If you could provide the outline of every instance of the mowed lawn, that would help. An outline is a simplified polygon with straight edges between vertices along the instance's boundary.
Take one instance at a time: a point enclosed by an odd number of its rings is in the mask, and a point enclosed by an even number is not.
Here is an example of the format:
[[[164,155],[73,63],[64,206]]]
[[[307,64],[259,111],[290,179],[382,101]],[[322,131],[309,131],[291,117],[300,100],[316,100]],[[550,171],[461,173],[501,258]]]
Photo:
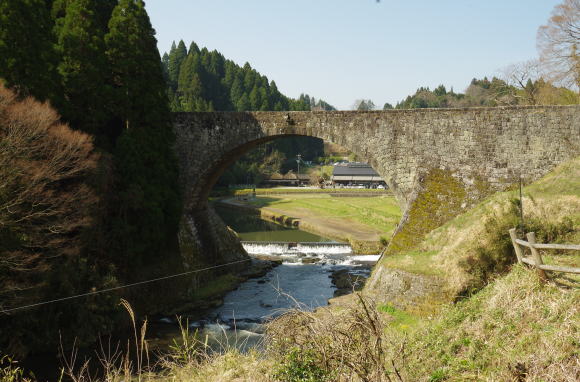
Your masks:
[[[254,206],[271,208],[282,211],[287,215],[293,217],[339,218],[346,221],[354,221],[365,225],[371,228],[388,234],[392,233],[399,221],[402,214],[396,199],[389,195],[373,197],[336,197],[326,194],[297,194],[295,195],[284,195],[276,196],[272,195],[260,197],[250,203]]]

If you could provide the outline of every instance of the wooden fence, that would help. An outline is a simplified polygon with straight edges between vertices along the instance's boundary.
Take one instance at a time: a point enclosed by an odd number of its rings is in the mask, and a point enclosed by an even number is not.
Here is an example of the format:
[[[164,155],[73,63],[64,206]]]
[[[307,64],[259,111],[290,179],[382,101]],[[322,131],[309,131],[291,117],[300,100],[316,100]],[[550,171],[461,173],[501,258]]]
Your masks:
[[[570,273],[580,274],[580,268],[574,267],[567,267],[544,264],[539,249],[572,250],[580,250],[580,245],[562,244],[546,244],[536,243],[535,232],[526,233],[527,241],[523,240],[517,238],[516,229],[512,227],[509,232],[516,255],[519,263],[524,263],[532,266],[536,268],[540,277],[543,279],[547,279],[546,271],[552,271]],[[529,248],[531,256],[529,257],[525,255],[524,248]]]

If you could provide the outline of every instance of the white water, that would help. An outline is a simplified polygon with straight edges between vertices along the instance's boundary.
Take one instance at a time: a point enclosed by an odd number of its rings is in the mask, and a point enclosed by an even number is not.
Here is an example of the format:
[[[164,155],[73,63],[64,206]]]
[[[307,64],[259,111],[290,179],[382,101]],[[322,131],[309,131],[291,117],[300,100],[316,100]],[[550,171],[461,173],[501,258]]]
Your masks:
[[[286,255],[313,254],[319,255],[334,254],[351,254],[352,252],[350,245],[341,243],[305,243],[307,242],[295,243],[267,242],[242,242],[244,249],[250,254]]]
[[[371,270],[360,265],[372,264],[378,260],[378,255],[359,256],[353,254],[349,245],[340,243],[291,243],[271,242],[267,243],[243,242],[244,247],[250,254],[270,256],[284,260],[282,264],[276,267],[262,277],[246,281],[235,290],[225,295],[223,305],[215,309],[206,319],[189,323],[191,328],[199,330],[200,338],[208,338],[210,347],[216,351],[222,351],[228,346],[234,346],[243,351],[253,348],[260,348],[264,335],[263,323],[293,308],[312,310],[328,304],[328,299],[332,298],[335,289],[329,277],[334,270],[350,269],[352,274],[368,275]],[[173,318],[164,318],[160,320],[166,323],[173,322]]]

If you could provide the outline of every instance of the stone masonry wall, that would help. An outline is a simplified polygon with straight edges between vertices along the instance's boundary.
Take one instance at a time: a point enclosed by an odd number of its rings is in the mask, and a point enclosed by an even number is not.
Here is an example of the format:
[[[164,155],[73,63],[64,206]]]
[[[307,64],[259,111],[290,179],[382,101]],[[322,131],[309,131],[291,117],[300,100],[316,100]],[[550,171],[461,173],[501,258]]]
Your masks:
[[[198,220],[207,210],[207,196],[221,173],[240,156],[257,145],[281,136],[300,135],[317,137],[343,146],[356,153],[361,160],[369,162],[390,186],[407,217],[413,205],[425,191],[426,184],[436,184],[439,176],[457,192],[451,193],[446,189],[438,190],[444,197],[440,204],[445,211],[432,210],[439,217],[434,224],[440,224],[491,192],[508,188],[519,179],[520,174],[527,183],[537,179],[565,160],[580,155],[580,106],[531,106],[515,107],[451,109],[422,109],[361,112],[357,111],[315,112],[246,112],[174,113],[174,127],[177,139],[176,150],[180,165],[185,211],[184,221]],[[447,205],[455,206],[451,211]]]

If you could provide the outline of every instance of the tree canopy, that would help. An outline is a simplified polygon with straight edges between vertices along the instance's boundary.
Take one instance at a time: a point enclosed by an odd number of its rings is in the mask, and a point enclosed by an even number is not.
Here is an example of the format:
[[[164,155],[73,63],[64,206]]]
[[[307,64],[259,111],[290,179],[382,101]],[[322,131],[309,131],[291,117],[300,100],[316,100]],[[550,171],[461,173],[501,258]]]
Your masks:
[[[29,244],[21,240],[26,237],[34,243],[36,264],[45,264],[48,258],[58,267],[29,267],[30,277],[21,278],[0,267],[0,281],[25,289],[41,284],[43,288],[30,294],[38,299],[46,294],[59,296],[85,292],[91,287],[144,278],[138,264],[166,263],[168,258],[179,258],[176,246],[181,204],[176,159],[172,150],[174,139],[164,74],[153,29],[142,0],[2,0],[0,6],[0,81],[15,92],[20,100],[32,95],[40,101],[49,101],[59,113],[43,111],[47,121],[67,122],[74,133],[55,122],[35,140],[39,152],[18,152],[21,142],[14,142],[2,162],[11,163],[0,170],[16,171],[15,158],[35,171],[24,173],[9,186],[15,190],[22,190],[23,201],[40,208],[41,204],[26,195],[44,194],[49,203],[62,197],[68,204],[54,208],[70,218],[60,223],[58,217],[45,217],[35,230],[22,231],[17,227],[0,233],[0,247],[3,259],[16,253],[28,253]],[[47,307],[43,312],[54,319],[44,321],[24,316],[20,321],[10,320],[1,323],[0,347],[5,348],[10,333],[15,339],[29,324],[34,326],[33,332],[46,334],[14,351],[20,354],[38,347],[52,346],[59,340],[54,328],[61,328],[72,340],[76,335],[81,343],[92,340],[116,318],[110,313],[117,308],[110,302],[106,304],[80,304],[66,309]],[[56,163],[49,155],[61,160],[78,143],[94,149],[99,154],[90,171],[84,171],[83,162],[66,164],[68,171],[75,170],[75,178],[55,179],[50,166]],[[51,224],[50,230],[62,229],[68,243],[75,248],[74,256],[57,256],[40,238],[51,245],[62,243],[53,239],[45,224]],[[30,110],[18,109],[24,114],[29,113],[29,129],[41,126],[33,123],[36,110],[46,110],[27,100]],[[26,176],[47,179],[46,187],[38,191],[43,182],[27,181]],[[83,195],[97,201],[85,208]],[[61,252],[74,253],[64,244]],[[32,194],[26,190],[28,186],[37,186]],[[63,132],[59,140],[52,136],[58,131]],[[16,212],[27,211],[26,205],[21,209],[9,209]],[[2,139],[1,143],[12,142],[9,136]],[[81,326],[76,324],[80,318],[85,323]],[[0,198],[7,196],[2,190]]]
[[[538,31],[537,40],[538,49],[540,53],[540,58],[542,62],[548,70],[549,78],[558,84],[573,87],[580,92],[580,0],[565,0],[555,7],[547,24],[540,27]]]
[[[173,43],[169,52],[161,61],[167,79],[166,83],[171,111],[288,111],[335,110],[332,106],[322,100],[318,100],[306,94],[301,94],[298,99],[293,99],[282,94],[278,89],[277,84],[258,72],[248,62],[241,66],[226,58],[218,51],[201,48],[193,41],[187,50],[186,45],[182,40],[177,43]],[[323,143],[320,139],[308,137],[293,137],[280,139],[260,146],[237,161],[217,182],[222,186],[238,183],[256,183],[275,172],[286,171],[295,165],[294,157],[300,153],[304,159],[310,160],[323,155]]]

